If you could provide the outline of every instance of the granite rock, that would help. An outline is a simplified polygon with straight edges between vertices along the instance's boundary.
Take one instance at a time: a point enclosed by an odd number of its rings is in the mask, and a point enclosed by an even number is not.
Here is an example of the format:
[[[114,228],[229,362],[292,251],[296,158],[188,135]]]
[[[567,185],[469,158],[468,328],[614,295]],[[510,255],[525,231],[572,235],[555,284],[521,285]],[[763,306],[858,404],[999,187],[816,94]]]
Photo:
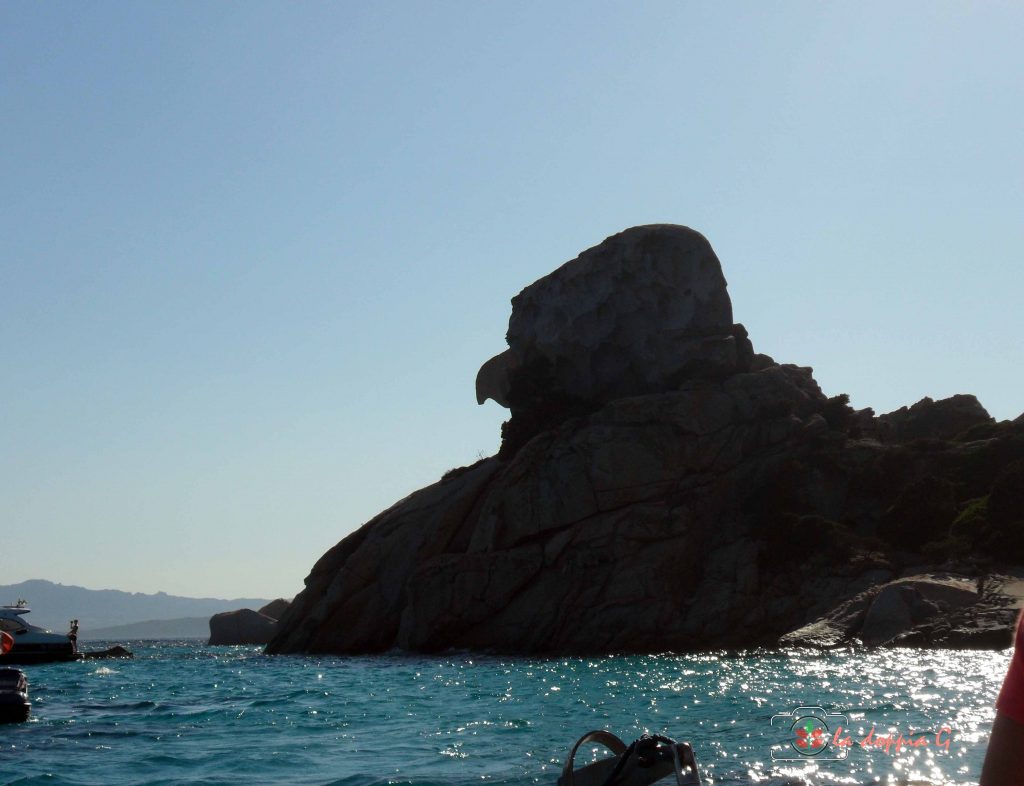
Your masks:
[[[274,620],[279,620],[287,610],[290,604],[288,600],[281,598],[272,601],[259,609],[259,613]]]
[[[513,409],[530,407],[534,403],[516,379],[530,373],[545,373],[545,387],[573,400],[604,402],[627,396],[672,390],[682,379],[699,374],[728,373],[738,370],[742,359],[748,366],[754,354],[742,326],[734,332],[731,304],[718,258],[705,238],[693,230],[678,225],[651,225],[632,228],[610,237],[529,286],[513,298],[507,338],[509,349],[485,363],[477,377],[477,398],[480,403],[489,398]]]
[[[1024,599],[1024,582],[1010,575],[988,576],[983,589],[977,577],[945,573],[933,573],[907,576],[883,583],[844,601],[822,617],[780,637],[780,646],[802,646],[825,649],[851,645],[956,648],[1001,649],[1011,645],[1015,623]]]
[[[960,394],[937,401],[927,396],[910,407],[903,407],[896,411],[881,415],[877,419],[879,433],[887,440],[898,442],[907,442],[919,439],[952,439],[973,426],[993,423],[993,419],[974,395]]]
[[[571,422],[533,439],[507,463],[493,457],[462,474],[420,490],[363,526],[319,561],[285,618],[269,652],[369,652],[399,648],[425,652],[461,647],[537,652],[659,651],[773,640],[781,620],[800,620],[798,597],[788,588],[784,614],[772,608],[780,593],[765,592],[764,549],[755,510],[746,509],[736,489],[764,492],[775,488],[787,453],[809,447],[808,432],[819,429],[814,410],[826,401],[805,368],[773,366],[724,380],[694,379],[675,392],[615,400],[583,422]],[[837,580],[841,590],[864,587],[856,568]]]
[[[1013,462],[1024,459],[1024,423],[995,423],[972,395],[921,403],[885,416],[850,408],[847,396],[826,397],[808,367],[784,364],[755,351],[743,327],[735,324],[719,262],[704,237],[683,227],[660,225],[630,229],[585,252],[515,297],[506,351],[484,365],[477,379],[478,400],[491,397],[512,409],[498,455],[456,470],[393,505],[334,546],[314,565],[303,590],[282,615],[268,653],[366,653],[399,649],[429,652],[460,648],[535,653],[653,652],[775,645],[839,646],[866,640],[875,644],[1001,646],[1015,616],[995,578],[978,594],[971,581],[986,582],[987,562],[1024,552],[1024,538],[981,515],[982,503],[1014,479]]]
[[[250,609],[241,609],[235,611],[225,612],[214,615],[210,620],[210,645],[265,645],[271,640],[277,631],[277,620]]]

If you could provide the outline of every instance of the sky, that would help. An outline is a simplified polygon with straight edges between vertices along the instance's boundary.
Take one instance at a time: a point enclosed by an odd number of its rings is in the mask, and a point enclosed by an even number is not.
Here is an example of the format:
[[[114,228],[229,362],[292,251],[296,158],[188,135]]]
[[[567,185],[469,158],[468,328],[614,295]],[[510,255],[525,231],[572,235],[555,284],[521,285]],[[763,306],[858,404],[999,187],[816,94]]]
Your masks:
[[[37,577],[90,587],[201,596],[293,596],[319,555],[371,517],[448,470],[496,452],[505,409],[474,401],[478,366],[503,349],[512,296],[581,251],[632,225],[666,222],[690,225],[709,238],[724,267],[736,321],[746,325],[757,351],[813,368],[822,390],[882,413],[920,400],[973,392],[998,420],[1024,413],[1021,256],[1024,167],[1024,4],[1006,2],[443,2],[8,2],[0,5],[0,509],[4,584]]]

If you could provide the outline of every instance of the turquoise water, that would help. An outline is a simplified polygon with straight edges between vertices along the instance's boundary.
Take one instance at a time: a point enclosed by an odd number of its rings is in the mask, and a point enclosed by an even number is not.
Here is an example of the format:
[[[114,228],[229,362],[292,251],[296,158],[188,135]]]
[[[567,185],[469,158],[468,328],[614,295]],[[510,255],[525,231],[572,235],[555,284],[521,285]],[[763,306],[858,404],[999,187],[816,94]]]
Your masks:
[[[374,785],[554,784],[571,742],[588,729],[607,727],[629,741],[647,730],[692,742],[706,782],[718,784],[776,783],[799,780],[817,784],[917,780],[939,783],[976,783],[993,714],[991,706],[1008,663],[1009,653],[890,651],[831,653],[718,654],[572,659],[538,659],[450,654],[438,657],[392,655],[370,658],[267,657],[252,647],[210,648],[196,642],[133,642],[134,661],[97,661],[28,667],[34,718],[27,724],[0,726],[0,784],[215,784],[272,783]],[[846,747],[847,759],[827,761],[804,756],[791,745],[791,724],[772,725],[770,716],[813,705],[848,714],[852,740],[892,730],[930,742],[914,749]],[[936,748],[934,736],[943,725],[953,729],[939,740],[950,745]],[[772,761],[772,746],[795,761]],[[841,750],[832,742],[822,750],[829,756]]]

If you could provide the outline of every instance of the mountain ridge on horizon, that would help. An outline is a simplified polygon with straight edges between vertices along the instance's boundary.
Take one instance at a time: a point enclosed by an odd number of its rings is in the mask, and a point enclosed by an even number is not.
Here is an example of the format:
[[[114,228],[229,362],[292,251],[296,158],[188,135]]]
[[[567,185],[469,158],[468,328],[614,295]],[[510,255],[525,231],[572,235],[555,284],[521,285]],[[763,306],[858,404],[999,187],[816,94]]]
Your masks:
[[[270,602],[272,598],[238,598],[228,599],[204,597],[199,598],[171,595],[165,592],[149,593],[130,592],[114,589],[91,589],[75,585],[67,585],[45,579],[31,579],[13,584],[0,585],[0,604],[12,604],[24,597],[32,611],[26,620],[35,625],[62,632],[67,629],[70,619],[79,619],[81,637],[86,637],[91,629],[108,628],[144,622],[179,619],[190,617],[209,617],[217,613],[243,608],[258,609]]]

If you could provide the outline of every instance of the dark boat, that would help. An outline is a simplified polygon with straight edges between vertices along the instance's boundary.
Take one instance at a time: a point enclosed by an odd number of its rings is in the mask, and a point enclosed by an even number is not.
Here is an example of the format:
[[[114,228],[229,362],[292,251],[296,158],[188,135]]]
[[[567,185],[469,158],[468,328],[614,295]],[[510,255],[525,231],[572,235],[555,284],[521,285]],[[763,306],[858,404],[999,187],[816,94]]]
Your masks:
[[[28,720],[30,713],[31,705],[28,699],[28,685],[26,677],[22,671],[12,668],[0,668],[0,723],[22,722]]]
[[[670,779],[678,786],[702,786],[695,755],[689,742],[678,742],[665,736],[645,734],[627,746],[620,738],[608,731],[599,729],[589,732],[579,739],[571,749],[561,776],[558,780],[558,786],[649,786],[663,780],[668,784]],[[582,746],[597,743],[609,749],[615,755],[590,763],[578,769],[574,766],[576,755]]]

